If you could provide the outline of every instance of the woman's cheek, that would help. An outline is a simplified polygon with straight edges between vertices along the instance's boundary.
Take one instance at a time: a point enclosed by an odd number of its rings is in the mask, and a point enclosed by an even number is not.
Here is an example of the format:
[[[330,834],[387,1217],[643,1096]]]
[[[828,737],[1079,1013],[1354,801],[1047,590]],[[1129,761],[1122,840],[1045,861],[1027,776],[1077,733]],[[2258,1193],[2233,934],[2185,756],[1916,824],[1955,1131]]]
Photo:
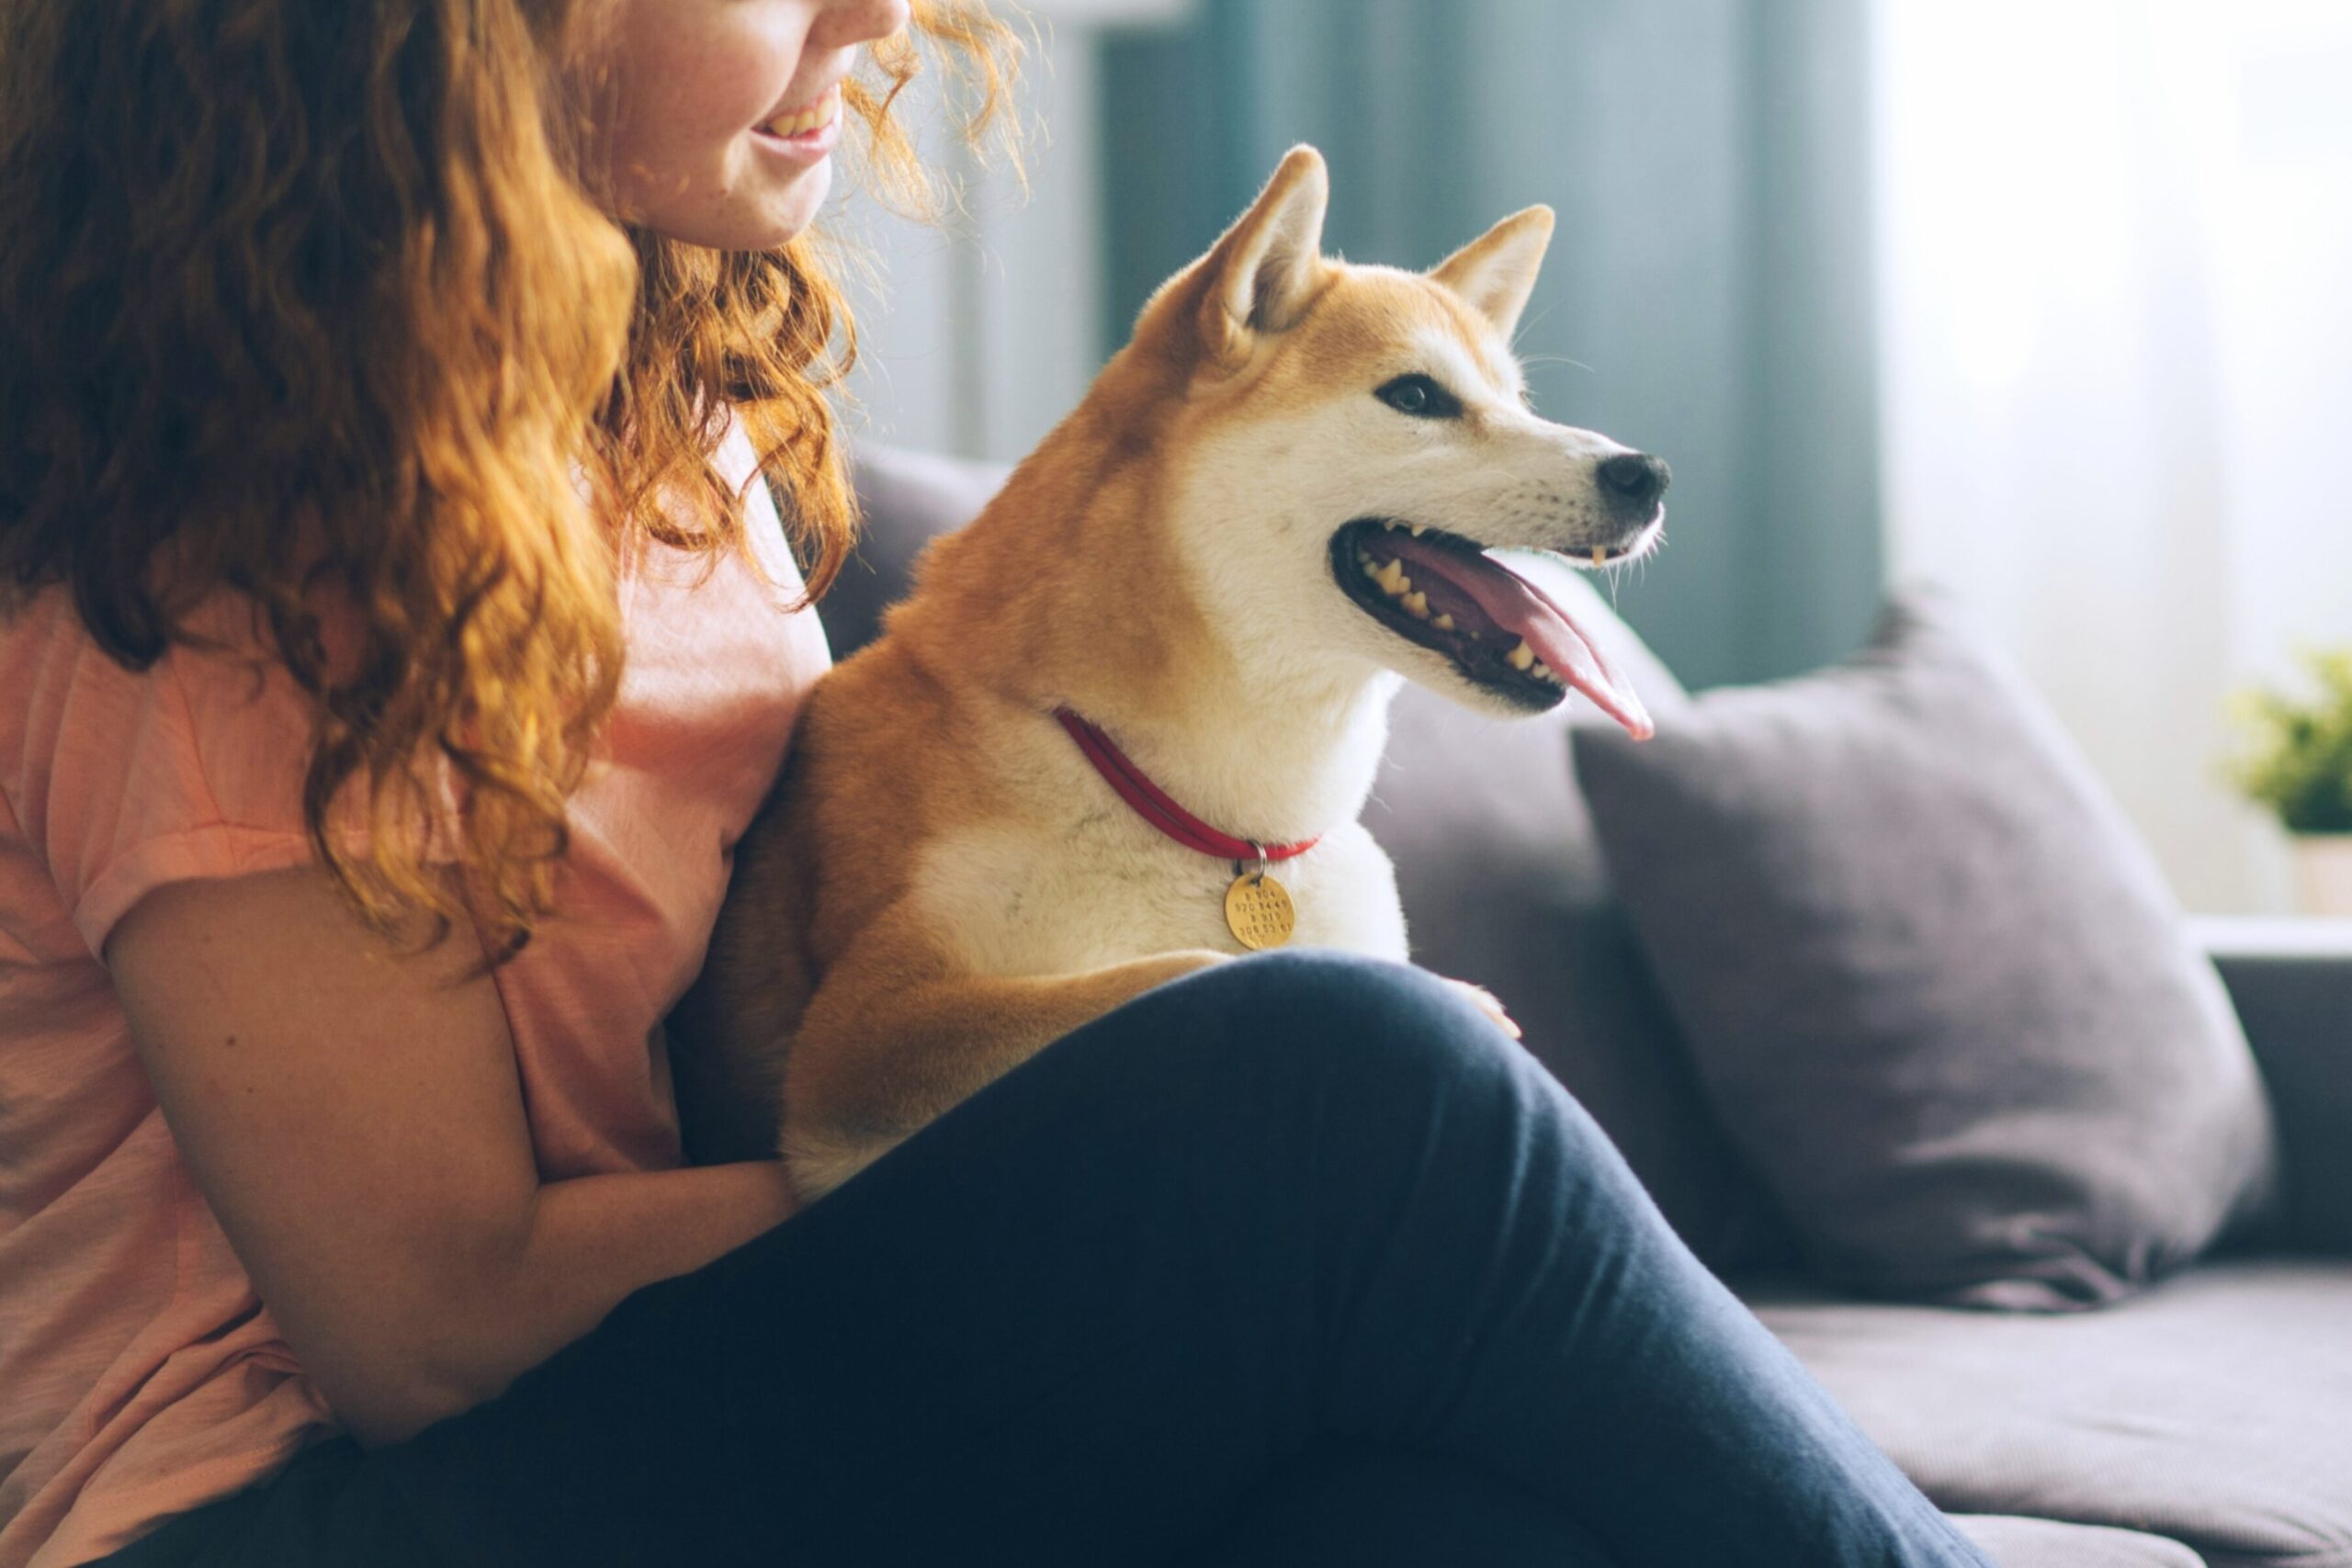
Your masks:
[[[627,177],[672,191],[707,180],[725,170],[740,141],[782,104],[799,60],[797,43],[776,28],[653,26],[659,7],[639,5],[630,13],[639,25],[625,27],[616,40],[621,93],[615,136],[616,164]]]

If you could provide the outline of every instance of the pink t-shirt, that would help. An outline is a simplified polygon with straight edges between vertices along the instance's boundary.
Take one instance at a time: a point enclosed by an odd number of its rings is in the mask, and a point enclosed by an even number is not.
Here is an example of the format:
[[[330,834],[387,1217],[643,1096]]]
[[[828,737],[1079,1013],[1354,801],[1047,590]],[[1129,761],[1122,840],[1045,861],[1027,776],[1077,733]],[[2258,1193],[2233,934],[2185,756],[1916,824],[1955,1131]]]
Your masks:
[[[101,955],[110,930],[146,892],[168,882],[255,873],[311,860],[299,802],[311,725],[300,694],[280,671],[256,692],[244,666],[180,649],[134,675],[97,649],[59,590],[0,619],[0,1568],[64,1568],[112,1551],[169,1515],[246,1487],[335,1427],[334,1415],[287,1347],[190,1178],[150,1091]],[[628,656],[622,692],[586,781],[571,802],[571,845],[553,918],[495,978],[511,1030],[539,1171],[548,1179],[677,1165],[680,1148],[659,1021],[696,973],[728,876],[731,847],[775,776],[802,694],[830,660],[815,615],[782,613],[799,584],[764,487],[753,487],[749,521],[775,588],[731,557],[697,584],[704,562],[654,544],[619,573]],[[754,460],[740,431],[721,452],[721,469],[740,482]]]

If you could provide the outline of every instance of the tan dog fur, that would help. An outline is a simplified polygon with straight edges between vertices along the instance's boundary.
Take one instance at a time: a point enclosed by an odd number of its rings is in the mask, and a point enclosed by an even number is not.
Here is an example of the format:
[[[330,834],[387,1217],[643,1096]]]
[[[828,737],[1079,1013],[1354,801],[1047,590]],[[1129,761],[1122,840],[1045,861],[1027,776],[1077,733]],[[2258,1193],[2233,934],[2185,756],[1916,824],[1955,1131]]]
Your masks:
[[[1349,405],[1423,344],[1477,388],[1476,427],[1444,434],[1469,447],[1444,458],[1427,432],[1394,435],[1396,474],[1420,473],[1448,498],[1521,468],[1519,488],[1483,498],[1486,516],[1524,517],[1512,542],[1582,552],[1599,526],[1566,479],[1622,446],[1526,413],[1508,339],[1553,227],[1548,209],[1521,211],[1427,276],[1339,264],[1318,253],[1327,178],[1319,156],[1297,148],[1218,245],[1154,294],[1131,342],[972,525],[933,543],[879,639],[828,673],[810,694],[778,793],[742,842],[703,980],[677,1016],[681,1103],[741,1093],[745,1062],[781,1075],[782,1146],[803,1196],[814,1198],[1056,1038],[1157,985],[1240,953],[1220,913],[1232,865],[1167,840],[1116,797],[1050,716],[1064,704],[1096,722],[1178,801],[1227,832],[1273,843],[1323,835],[1315,849],[1278,868],[1299,909],[1296,941],[1406,959],[1406,937],[1389,863],[1359,823],[1400,675],[1494,706],[1437,655],[1388,633],[1300,562],[1354,512],[1321,516],[1316,489],[1345,488],[1357,466],[1347,431],[1385,432],[1403,416]],[[737,1132],[735,1154],[775,1137],[772,1122]],[[1314,469],[1292,505],[1272,476]],[[1298,523],[1273,530],[1251,513],[1269,506]]]

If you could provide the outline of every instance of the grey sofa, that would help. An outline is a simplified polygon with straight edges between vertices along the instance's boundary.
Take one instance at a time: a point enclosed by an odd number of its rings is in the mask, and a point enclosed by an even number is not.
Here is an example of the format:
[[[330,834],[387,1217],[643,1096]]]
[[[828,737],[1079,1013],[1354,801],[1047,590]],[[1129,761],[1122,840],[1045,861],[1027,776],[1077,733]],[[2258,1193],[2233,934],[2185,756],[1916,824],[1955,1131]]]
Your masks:
[[[2271,1209],[2194,1269],[2113,1308],[2064,1316],[2007,1315],[1843,1299],[1805,1277],[1784,1225],[1712,1119],[1630,923],[1611,894],[1568,757],[1575,713],[1515,723],[1490,721],[1409,686],[1395,706],[1387,761],[1364,819],[1395,860],[1418,963],[1495,990],[1524,1027],[1527,1043],[1608,1128],[1678,1229],[1930,1495],[2006,1568],[2352,1568],[2352,923],[2213,921],[2199,926],[2261,1062],[2284,1143],[2285,1180]],[[875,447],[860,451],[856,480],[867,512],[865,542],[820,611],[838,658],[869,639],[924,540],[969,519],[1001,479],[1003,469]],[[1636,647],[1636,682],[1649,694],[1673,679]]]

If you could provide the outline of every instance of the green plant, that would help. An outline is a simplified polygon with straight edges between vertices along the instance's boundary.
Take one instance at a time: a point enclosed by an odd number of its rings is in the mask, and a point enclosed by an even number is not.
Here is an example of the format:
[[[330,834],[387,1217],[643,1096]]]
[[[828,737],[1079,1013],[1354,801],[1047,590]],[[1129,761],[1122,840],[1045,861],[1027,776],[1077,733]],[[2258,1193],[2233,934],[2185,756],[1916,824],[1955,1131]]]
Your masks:
[[[2315,679],[2317,697],[2308,701],[2270,690],[2248,690],[2233,698],[2234,716],[2248,745],[2229,765],[2230,778],[2245,795],[2273,810],[2289,831],[2301,834],[2352,833],[2352,648],[2301,653],[2301,660]]]

